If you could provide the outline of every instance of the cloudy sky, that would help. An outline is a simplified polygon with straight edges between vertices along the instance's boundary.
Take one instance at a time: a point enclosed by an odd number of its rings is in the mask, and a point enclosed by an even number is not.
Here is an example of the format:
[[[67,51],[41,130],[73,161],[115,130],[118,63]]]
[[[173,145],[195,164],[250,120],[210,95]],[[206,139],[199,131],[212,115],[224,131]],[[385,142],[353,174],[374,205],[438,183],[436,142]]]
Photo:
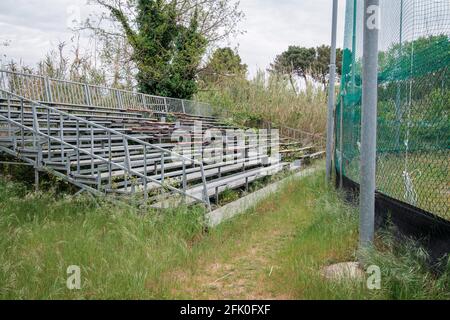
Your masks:
[[[254,75],[258,69],[266,69],[275,56],[293,44],[304,46],[316,46],[322,44],[329,44],[330,40],[331,16],[331,0],[241,0],[241,8],[247,16],[240,26],[246,33],[230,40],[228,44],[234,47],[238,47],[243,60],[249,67],[250,75]],[[50,49],[55,47],[59,41],[69,42],[72,35],[68,28],[75,17],[87,18],[94,7],[86,5],[87,0],[0,0],[0,59],[4,62],[11,59],[30,65],[36,64]],[[343,36],[344,0],[340,0],[338,46],[342,46]],[[88,44],[82,41],[84,45]]]

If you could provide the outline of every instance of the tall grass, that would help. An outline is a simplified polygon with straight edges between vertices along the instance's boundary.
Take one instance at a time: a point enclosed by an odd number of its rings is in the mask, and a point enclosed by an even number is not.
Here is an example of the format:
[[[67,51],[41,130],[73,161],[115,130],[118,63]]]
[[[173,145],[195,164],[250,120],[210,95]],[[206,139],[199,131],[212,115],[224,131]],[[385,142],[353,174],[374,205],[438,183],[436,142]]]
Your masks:
[[[167,212],[144,211],[87,197],[57,196],[52,193],[31,193],[27,186],[0,179],[0,298],[25,299],[128,299],[215,298],[226,293],[211,286],[224,281],[229,294],[224,298],[238,298],[283,297],[293,299],[450,299],[450,264],[440,278],[433,274],[426,268],[424,251],[410,245],[398,249],[383,237],[377,251],[366,252],[365,263],[379,265],[382,272],[382,290],[368,290],[363,283],[337,282],[325,280],[321,274],[322,267],[335,263],[355,259],[358,240],[358,216],[355,208],[342,202],[340,196],[330,187],[325,186],[323,172],[308,178],[291,181],[280,191],[247,212],[205,233],[203,227],[203,208],[179,208]],[[81,290],[67,290],[67,268],[71,265],[81,266]],[[229,267],[224,274],[216,266]]]
[[[325,187],[323,182],[324,178],[323,173],[301,181],[295,194],[297,198],[303,199],[304,205],[302,209],[304,215],[309,215],[308,223],[302,225],[293,221],[297,226],[297,231],[290,242],[277,254],[277,261],[281,261],[280,272],[273,278],[273,284],[277,290],[287,290],[294,298],[302,299],[450,299],[450,260],[442,262],[445,267],[442,275],[435,275],[430,269],[427,253],[416,243],[411,240],[400,243],[394,240],[391,230],[384,230],[377,233],[376,249],[362,251],[358,250],[358,209],[352,205],[344,203],[340,194],[332,189]],[[331,281],[325,280],[322,274],[322,268],[337,263],[349,261],[357,261],[357,256],[364,262],[363,267],[374,265],[380,267],[381,273],[381,290],[369,290],[366,285],[366,278],[361,281],[351,280]]]
[[[202,233],[202,210],[198,208],[186,209],[181,208],[167,213],[163,216],[155,212],[142,213],[136,210],[118,204],[100,203],[88,197],[73,197],[69,196],[57,197],[53,194],[44,193],[40,194],[30,193],[23,185],[0,181],[0,298],[28,299],[149,298],[161,298],[168,297],[168,290],[174,285],[169,282],[161,281],[160,276],[165,270],[176,267],[189,256],[188,243],[193,237]],[[67,268],[71,265],[81,266],[82,290],[69,291],[66,286]]]
[[[202,91],[197,95],[197,99],[209,102],[218,108],[225,111],[241,124],[245,124],[245,122],[255,120],[264,120],[273,122],[277,124],[299,129],[312,133],[324,133],[326,126],[326,93],[321,89],[308,85],[305,90],[297,94],[292,88],[287,78],[267,75],[263,72],[259,72],[253,80],[248,80],[241,78],[233,78],[225,79],[221,82],[204,91]]]

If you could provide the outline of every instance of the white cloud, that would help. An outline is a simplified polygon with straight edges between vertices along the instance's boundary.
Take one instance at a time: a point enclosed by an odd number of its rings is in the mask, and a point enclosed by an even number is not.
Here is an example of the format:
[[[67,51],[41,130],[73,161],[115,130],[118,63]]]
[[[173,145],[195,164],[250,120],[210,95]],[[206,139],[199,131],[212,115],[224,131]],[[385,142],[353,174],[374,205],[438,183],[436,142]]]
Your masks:
[[[332,0],[241,0],[241,7],[246,15],[246,19],[242,22],[241,28],[247,32],[229,41],[233,47],[239,45],[239,50],[244,62],[249,65],[250,75],[254,75],[258,69],[266,69],[276,56],[283,51],[290,45],[315,46],[330,43],[331,15]],[[11,45],[7,47],[0,47],[0,58],[5,55],[10,59],[17,60],[29,65],[34,65],[51,49],[60,41],[69,41],[72,35],[68,27],[73,13],[71,6],[79,6],[81,18],[86,18],[93,7],[86,4],[86,0],[1,0],[0,5],[0,42],[11,39]],[[338,34],[338,47],[342,44],[343,25],[345,1],[341,0],[339,14],[340,28]]]
[[[79,15],[79,20],[87,17],[91,7],[86,5],[86,0],[2,0],[0,3],[0,30],[2,30],[0,37],[0,43],[6,41],[10,42],[8,47],[0,46],[0,62],[6,62],[11,59],[22,62],[23,64],[33,66],[61,41],[69,42],[73,34],[69,28],[74,18]]]
[[[258,69],[266,69],[278,54],[287,49],[289,45],[297,45],[310,47],[330,43],[331,35],[331,22],[332,0],[241,0],[241,6],[246,14],[246,19],[241,26],[248,32],[230,41],[233,46],[239,45],[239,52],[243,59],[249,66],[250,76],[254,75]],[[343,40],[343,25],[345,1],[341,0],[339,10],[338,46],[342,46]]]

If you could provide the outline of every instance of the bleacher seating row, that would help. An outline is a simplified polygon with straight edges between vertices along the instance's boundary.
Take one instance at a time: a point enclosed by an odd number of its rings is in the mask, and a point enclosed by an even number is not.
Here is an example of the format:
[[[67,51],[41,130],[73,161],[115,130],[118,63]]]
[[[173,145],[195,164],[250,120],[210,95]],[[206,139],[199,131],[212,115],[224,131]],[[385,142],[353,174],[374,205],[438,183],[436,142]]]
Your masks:
[[[87,191],[98,194],[113,194],[123,197],[138,196],[157,207],[164,207],[174,198],[187,203],[202,202],[209,206],[211,197],[218,200],[219,194],[228,189],[247,187],[252,182],[264,176],[270,175],[289,165],[290,155],[294,154],[296,158],[319,157],[322,153],[313,146],[303,146],[300,142],[267,134],[268,151],[279,141],[281,158],[275,158],[253,152],[259,147],[251,138],[240,145],[227,141],[227,130],[242,129],[229,125],[214,117],[138,109],[114,109],[76,104],[39,103],[11,93],[3,91],[0,100],[0,151],[32,164],[38,171],[47,171]],[[210,128],[222,134],[220,138],[204,140],[204,134]],[[174,137],[182,136],[184,141],[178,141]],[[204,157],[205,154],[214,154],[214,157]],[[201,121],[201,129],[194,127]]]

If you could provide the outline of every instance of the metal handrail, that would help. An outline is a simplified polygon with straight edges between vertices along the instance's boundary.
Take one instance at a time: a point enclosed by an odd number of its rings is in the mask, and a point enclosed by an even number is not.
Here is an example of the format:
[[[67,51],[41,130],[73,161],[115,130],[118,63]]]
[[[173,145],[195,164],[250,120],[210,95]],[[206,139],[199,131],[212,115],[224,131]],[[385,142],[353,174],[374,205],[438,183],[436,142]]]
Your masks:
[[[198,114],[203,115],[212,114],[213,108],[210,104],[196,101],[145,94],[139,92],[120,89],[74,81],[53,78],[45,76],[25,73],[0,69],[0,88],[12,92],[15,90],[8,90],[8,86],[19,87],[19,91],[29,90],[32,97],[26,97],[45,103],[68,103],[80,105],[79,101],[83,101],[83,104],[91,106],[105,107],[102,103],[107,105],[106,107],[114,109],[116,108],[123,109],[139,106],[139,109],[155,111],[161,113],[177,112],[197,114],[190,110],[192,105],[203,109]],[[23,77],[24,79],[18,79],[8,83],[5,75]],[[31,79],[35,80],[38,79],[38,83],[30,83]],[[64,85],[61,89],[57,84]],[[66,101],[61,101],[62,95]],[[164,108],[164,110],[154,110],[159,108]],[[105,95],[101,92],[106,92],[109,94]],[[95,104],[93,100],[97,100]],[[24,84],[28,81],[27,85]]]
[[[307,136],[316,141],[322,144],[325,144],[326,140],[326,139],[323,134],[318,133],[314,133],[308,132],[303,130],[290,127],[284,125],[280,125],[269,121],[263,121],[263,126],[266,128],[277,128],[280,130],[280,134],[283,134],[288,137],[294,139],[298,139],[299,137],[298,136],[302,137],[303,136]]]
[[[147,147],[158,151],[164,154],[168,154],[172,157],[182,159],[184,164],[187,160],[191,163],[199,165],[202,177],[202,182],[204,190],[205,199],[200,199],[190,196],[186,192],[164,184],[155,179],[146,176],[130,168],[127,168],[108,159],[103,158],[77,146],[67,143],[60,139],[46,134],[40,131],[35,132],[35,129],[30,128],[5,116],[0,115],[1,118],[20,127],[31,131],[51,140],[58,141],[59,143],[70,147],[103,162],[108,163],[131,174],[135,175],[141,178],[145,179],[145,185],[149,182],[153,182],[183,195],[191,197],[198,201],[205,203],[210,208],[209,198],[207,195],[207,185],[203,162],[199,161],[195,159],[186,157],[173,151],[162,148],[131,136],[103,126],[83,118],[81,118],[58,109],[21,96],[0,88],[0,91],[7,95],[15,97],[21,101],[25,101],[40,108],[46,109],[60,115],[87,125],[91,127],[95,127],[101,129],[110,134],[115,135],[134,142],[143,146],[145,151]],[[164,175],[162,173],[162,180],[164,179]]]

